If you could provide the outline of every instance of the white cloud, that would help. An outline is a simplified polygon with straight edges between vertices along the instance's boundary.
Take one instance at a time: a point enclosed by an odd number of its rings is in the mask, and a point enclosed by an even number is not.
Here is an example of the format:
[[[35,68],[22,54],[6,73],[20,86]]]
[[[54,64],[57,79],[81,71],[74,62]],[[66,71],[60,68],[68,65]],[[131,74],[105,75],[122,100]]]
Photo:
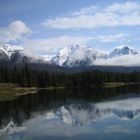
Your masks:
[[[58,17],[54,19],[50,19],[45,21],[45,22],[42,23],[42,25],[53,28],[65,29],[72,28],[89,28],[87,29],[94,28],[100,26],[113,26],[117,25],[119,21],[115,20],[115,15],[111,15],[109,14],[107,15],[103,13],[97,13],[94,15],[83,15],[71,17],[64,17],[60,18]]]
[[[140,10],[140,4],[135,2],[131,2],[129,1],[125,3],[115,3],[110,6],[108,6],[105,10],[105,11],[110,12],[125,13],[127,13],[135,11]]]
[[[87,28],[87,29],[99,27],[106,27],[125,26],[131,26],[140,25],[140,4],[135,2],[127,2],[125,3],[116,3],[111,5],[107,7],[101,8],[100,6],[100,9],[95,7],[96,6],[92,6],[84,8],[74,13],[70,16],[60,17],[49,19],[43,22],[42,25],[53,28],[63,29],[76,28]]]
[[[118,34],[112,35],[108,35],[104,36],[106,35],[102,36],[97,36],[97,40],[100,42],[109,43],[114,42],[118,42],[127,41],[127,38],[129,38],[129,35],[128,34],[120,33]]]
[[[38,54],[43,53],[44,55],[44,53],[48,54],[55,53],[60,49],[64,47],[66,47],[71,44],[84,44],[93,39],[91,38],[93,37],[77,36],[61,36],[52,38],[44,39],[36,39],[26,40],[22,46],[22,47],[26,48],[26,53]]]
[[[51,38],[43,39],[28,39],[24,41],[21,45],[24,49],[25,47],[25,53],[31,55],[37,55],[41,54],[45,55],[45,54],[49,55],[49,54],[53,55],[57,53],[58,51],[59,50],[63,48],[69,46],[67,45],[79,44],[84,45],[82,44],[87,44],[91,41],[96,41],[102,43],[103,43],[121,42],[121,41],[123,42],[128,40],[129,39],[129,35],[128,34],[120,33],[118,34],[111,35],[89,36],[60,36]],[[94,47],[93,45],[92,47]]]
[[[121,33],[119,34],[99,36],[60,36],[51,38],[43,39],[31,39],[25,40],[25,41],[21,46],[26,49],[25,50],[26,54],[34,55],[43,54],[54,54],[58,52],[58,50],[62,49],[63,48],[69,46],[67,45],[80,44],[88,44],[88,42],[92,41],[104,43],[116,42],[127,41],[129,38],[129,36],[130,35]],[[94,47],[93,45],[92,47]]]
[[[99,59],[94,62],[95,65],[99,65],[112,66],[140,66],[140,54],[136,54],[138,55],[128,55],[120,56],[112,58],[104,59]]]
[[[78,11],[71,14],[72,15],[78,16],[77,15],[90,14],[91,13],[92,15],[92,13],[97,11],[98,9],[99,8],[93,5],[92,6],[83,8],[84,9],[81,9]]]
[[[4,27],[0,28],[0,41],[3,42],[16,41],[14,40],[20,39],[25,35],[30,34],[32,32],[30,28],[23,22],[19,20],[18,20],[16,21],[15,21],[11,23],[6,27]]]

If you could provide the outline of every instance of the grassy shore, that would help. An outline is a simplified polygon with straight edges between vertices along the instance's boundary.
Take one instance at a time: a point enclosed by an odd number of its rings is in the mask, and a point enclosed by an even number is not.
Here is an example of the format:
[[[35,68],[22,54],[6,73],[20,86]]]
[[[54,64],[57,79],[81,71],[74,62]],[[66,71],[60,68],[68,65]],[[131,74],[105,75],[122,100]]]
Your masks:
[[[15,84],[7,83],[0,83],[0,101],[10,100],[22,95],[30,94],[34,94],[37,93],[38,90],[60,90],[65,88],[63,87],[51,87],[53,86],[43,88],[31,87],[20,87]]]
[[[3,93],[13,93],[17,95],[19,94],[34,93],[36,92],[36,88],[34,87],[18,87],[17,85],[9,83],[0,83],[0,94]]]
[[[33,94],[37,93],[38,90],[59,90],[63,89],[62,90],[66,88],[62,86],[63,87],[48,87],[44,88],[28,87],[20,87],[14,84],[8,83],[0,83],[0,101],[11,100],[18,97],[19,96],[29,94]],[[129,85],[140,84],[140,83],[135,83],[131,82],[133,83],[116,82],[108,83],[110,82],[106,82],[102,84],[101,88],[113,88],[121,86]],[[96,84],[94,87],[97,88]],[[88,87],[92,87],[94,86],[90,86]]]
[[[28,87],[30,88],[26,87],[18,87],[17,85],[9,83],[0,83],[0,101],[11,100],[17,97],[18,96],[27,94],[31,93],[30,94],[36,93],[37,89],[34,87]]]
[[[58,86],[60,87],[53,87],[53,86],[41,88],[33,87],[20,87],[14,84],[8,83],[0,83],[0,94],[3,93],[14,93],[16,95],[21,95],[31,93],[35,93],[39,90],[52,90],[57,89],[55,90],[59,89],[63,89],[66,87],[60,86],[62,87]],[[138,84],[136,83],[132,83],[134,82],[129,83],[119,82],[106,82],[102,84],[101,87],[104,88],[111,88],[121,86],[129,85]],[[94,85],[94,87],[98,88],[97,87],[97,85]],[[88,86],[91,87],[92,87],[92,86]]]
[[[105,88],[112,88],[116,87],[129,85],[140,84],[140,83],[136,83],[132,82],[128,83],[122,82],[106,82],[104,83],[103,83],[102,87]]]

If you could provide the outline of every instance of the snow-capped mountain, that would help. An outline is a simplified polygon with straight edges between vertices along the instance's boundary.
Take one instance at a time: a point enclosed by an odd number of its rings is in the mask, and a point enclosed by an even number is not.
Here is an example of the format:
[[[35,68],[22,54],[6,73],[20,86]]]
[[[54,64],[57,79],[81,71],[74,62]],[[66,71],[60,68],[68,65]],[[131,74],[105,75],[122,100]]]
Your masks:
[[[114,63],[120,61],[120,58],[121,56],[125,56],[126,57],[130,55],[133,56],[138,56],[139,53],[134,49],[132,47],[126,46],[120,46],[115,48],[109,53],[104,52],[91,47],[88,47],[84,45],[69,45],[69,46],[60,50],[56,56],[52,58],[51,62],[57,65],[67,67],[83,67],[97,65],[104,65],[109,64],[107,65],[112,65],[112,63],[116,65],[121,65],[123,64]],[[127,59],[125,57],[123,61]],[[116,59],[119,59],[118,61]],[[122,63],[125,64],[125,62]],[[133,58],[132,59],[133,61]]]
[[[6,50],[4,48],[0,48],[0,60],[3,61],[8,61],[9,59],[9,57]]]
[[[114,49],[109,55],[109,57],[112,57],[110,58],[115,57],[116,57],[124,55],[129,55],[130,54],[135,55],[139,53],[132,48],[127,46],[120,46],[115,48]]]
[[[122,46],[114,48],[113,51],[112,51],[109,53],[95,49],[96,48],[85,46],[87,45],[76,45],[78,44],[73,45],[69,45],[69,46],[62,49],[55,55],[47,55],[39,56],[31,57],[33,56],[28,56],[24,53],[24,49],[22,47],[15,45],[6,44],[2,46],[0,46],[0,62],[6,62],[19,63],[23,62],[36,63],[44,63],[42,64],[48,63],[52,65],[56,65],[66,67],[80,67],[99,66],[114,66],[112,65],[119,66],[140,66],[140,53],[131,47],[127,46]]]
[[[19,46],[8,44],[4,44],[6,45],[0,46],[0,60],[5,61],[16,61],[20,59],[22,56],[23,58],[23,48]]]
[[[27,55],[24,53],[24,49],[21,47],[16,45],[6,44],[2,46],[0,46],[0,62],[4,62],[19,63],[25,62],[36,63],[46,63],[47,61],[46,59],[42,59],[36,56],[37,57],[34,57]]]
[[[3,48],[6,52],[9,58],[13,55],[11,54],[17,53],[22,54],[23,50],[23,48],[19,46],[16,45],[6,44],[3,46]]]
[[[88,47],[84,45],[79,45],[75,44],[77,45],[70,45],[67,47],[60,50],[56,56],[52,58],[52,63],[54,63],[60,66],[67,66],[71,67],[76,66],[87,66],[91,65],[94,60],[97,59],[102,58],[106,58],[107,54],[101,51],[97,50],[93,48]]]
[[[79,46],[77,45],[72,45],[74,46],[69,46],[60,50],[57,55],[53,58],[52,57],[52,62],[58,65],[62,66],[67,60],[69,56],[69,55],[73,54],[76,49],[78,49]]]

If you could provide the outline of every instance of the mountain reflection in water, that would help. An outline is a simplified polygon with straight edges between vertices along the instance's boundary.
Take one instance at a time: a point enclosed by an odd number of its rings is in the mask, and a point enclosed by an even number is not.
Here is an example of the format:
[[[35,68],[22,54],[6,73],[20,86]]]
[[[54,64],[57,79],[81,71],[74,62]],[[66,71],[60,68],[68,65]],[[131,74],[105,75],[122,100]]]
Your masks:
[[[67,93],[43,93],[43,91],[37,95],[30,95],[19,97],[18,99],[11,101],[1,102],[0,111],[1,112],[0,117],[1,121],[0,138],[6,140],[12,140],[16,139],[20,140],[25,139],[34,140],[38,139],[42,140],[49,139],[66,139],[64,138],[73,139],[94,139],[106,139],[111,138],[115,136],[119,139],[125,139],[123,138],[132,139],[138,139],[140,135],[139,133],[140,127],[140,97],[139,90],[135,88],[130,87],[116,88],[116,93],[114,89],[107,89],[96,91],[86,91],[89,93],[83,93],[79,94],[78,92]],[[2,111],[7,108],[6,113],[5,111],[2,115]],[[102,96],[97,96],[102,93]],[[73,95],[77,93],[77,95]]]

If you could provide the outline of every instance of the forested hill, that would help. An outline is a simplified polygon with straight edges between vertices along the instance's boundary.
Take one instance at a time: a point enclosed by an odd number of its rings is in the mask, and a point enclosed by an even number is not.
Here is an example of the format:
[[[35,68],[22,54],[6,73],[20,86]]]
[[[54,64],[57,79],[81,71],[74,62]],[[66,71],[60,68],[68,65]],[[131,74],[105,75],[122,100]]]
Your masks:
[[[132,82],[140,82],[140,73],[138,72],[127,73],[109,72],[104,72],[96,70],[84,72],[68,73],[61,72],[57,73],[48,73],[48,71],[44,70],[41,71],[36,69],[29,68],[28,65],[23,66],[25,67],[20,68],[20,69],[16,67],[10,68],[6,66],[0,66],[0,83],[14,83],[20,85],[18,86],[31,87],[51,87],[49,86],[58,87],[62,87],[60,86],[67,87],[82,87],[95,86],[99,86],[103,84],[105,82],[123,82],[127,83]]]
[[[96,70],[109,72],[126,73],[131,73],[135,71],[138,72],[140,72],[140,67],[138,66],[109,66],[94,66],[82,67],[84,66],[78,67],[67,67],[59,66],[54,64],[48,63],[41,63],[43,62],[35,63],[29,63],[25,61],[24,61],[20,63],[14,63],[10,62],[0,61],[0,67],[3,66],[3,67],[7,67],[9,69],[14,69],[16,66],[16,69],[22,69],[26,66],[24,65],[28,65],[28,68],[40,71],[47,71],[49,73],[63,72],[68,73],[76,73],[88,71],[96,71]]]

